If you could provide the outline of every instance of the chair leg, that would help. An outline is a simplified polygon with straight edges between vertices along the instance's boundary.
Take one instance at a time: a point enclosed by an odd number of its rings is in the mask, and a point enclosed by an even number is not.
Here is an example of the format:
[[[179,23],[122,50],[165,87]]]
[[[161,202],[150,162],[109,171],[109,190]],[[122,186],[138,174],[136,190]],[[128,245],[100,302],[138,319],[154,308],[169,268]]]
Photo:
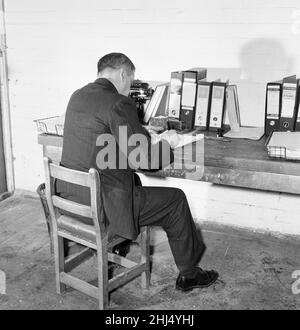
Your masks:
[[[50,253],[53,254],[54,252],[53,236],[53,228],[52,221],[49,215],[49,218],[47,222],[49,236],[50,238]]]
[[[66,285],[60,282],[60,273],[65,271],[64,249],[63,238],[58,236],[57,233],[54,238],[54,254],[55,262],[56,282],[56,289],[58,294],[61,294],[66,291]]]
[[[142,288],[147,289],[149,288],[150,282],[150,227],[147,226],[144,232],[141,233],[140,247],[141,249],[141,262],[146,264],[145,265],[145,271],[142,273],[141,278],[141,284]]]
[[[108,254],[106,246],[102,246],[101,249],[97,249],[98,271],[98,291],[99,309],[101,310],[105,310],[109,308],[109,302],[108,281],[108,263],[107,254]]]

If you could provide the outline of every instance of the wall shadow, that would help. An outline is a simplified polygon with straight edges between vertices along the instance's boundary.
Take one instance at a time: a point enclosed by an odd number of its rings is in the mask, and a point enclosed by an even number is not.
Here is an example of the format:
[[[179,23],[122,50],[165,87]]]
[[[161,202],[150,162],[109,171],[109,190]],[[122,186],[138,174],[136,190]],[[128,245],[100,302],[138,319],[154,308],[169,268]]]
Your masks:
[[[251,125],[264,126],[266,86],[267,82],[279,80],[286,76],[293,74],[293,60],[281,43],[275,39],[265,38],[259,38],[246,43],[242,48],[239,55],[239,63],[241,74],[238,84],[239,96],[241,110],[242,124],[247,125]]]
[[[236,84],[238,91],[240,107],[242,125],[249,126],[264,126],[265,105],[266,83],[270,81],[274,81],[279,80],[286,76],[294,74],[294,60],[282,44],[275,39],[265,38],[258,38],[250,41],[243,45],[238,56],[237,64],[235,68],[208,68],[208,80],[211,81],[219,78],[223,81],[229,80],[230,84]]]

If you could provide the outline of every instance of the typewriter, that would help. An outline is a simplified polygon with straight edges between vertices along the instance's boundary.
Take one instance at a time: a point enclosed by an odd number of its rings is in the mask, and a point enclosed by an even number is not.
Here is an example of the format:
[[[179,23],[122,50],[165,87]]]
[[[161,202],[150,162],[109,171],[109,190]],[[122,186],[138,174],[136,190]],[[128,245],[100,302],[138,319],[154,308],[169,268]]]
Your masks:
[[[129,97],[132,98],[136,105],[139,120],[143,125],[143,119],[145,107],[146,102],[151,99],[152,96],[154,91],[150,86],[149,88],[149,84],[140,80],[134,80],[131,86],[130,90]]]

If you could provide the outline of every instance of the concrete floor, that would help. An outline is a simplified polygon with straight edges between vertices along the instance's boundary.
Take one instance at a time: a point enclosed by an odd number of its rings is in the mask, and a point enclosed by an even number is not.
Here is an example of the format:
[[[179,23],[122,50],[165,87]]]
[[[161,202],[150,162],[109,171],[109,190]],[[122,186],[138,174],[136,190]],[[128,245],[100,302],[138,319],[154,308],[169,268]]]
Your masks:
[[[111,308],[116,310],[149,309],[153,310],[186,309],[198,310],[207,309],[300,309],[300,295],[292,295],[292,273],[296,270],[300,270],[300,238],[288,237],[278,237],[204,223],[203,234],[208,248],[202,263],[202,268],[214,268],[220,272],[220,280],[208,289],[196,289],[188,293],[177,292],[174,288],[177,272],[164,232],[157,228],[152,229],[153,260],[152,285],[149,290],[141,290],[139,278],[111,293]],[[23,194],[11,198],[0,203],[0,269],[6,273],[6,294],[0,294],[0,309],[97,309],[97,302],[81,293],[69,289],[67,293],[61,296],[56,294],[53,259],[50,253],[48,236],[42,209],[39,200]],[[96,268],[92,259],[78,268],[77,272],[93,281],[96,277]],[[137,248],[133,245],[130,252],[134,258],[137,254]]]

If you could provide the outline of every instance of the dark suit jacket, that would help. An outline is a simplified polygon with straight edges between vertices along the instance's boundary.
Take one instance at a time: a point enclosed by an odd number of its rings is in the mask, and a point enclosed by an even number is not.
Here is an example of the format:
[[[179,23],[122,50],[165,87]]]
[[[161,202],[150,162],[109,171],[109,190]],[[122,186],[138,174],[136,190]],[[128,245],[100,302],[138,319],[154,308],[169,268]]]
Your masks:
[[[91,168],[96,168],[100,174],[102,198],[107,223],[110,232],[129,239],[135,239],[139,233],[138,218],[138,203],[134,203],[135,196],[139,197],[136,188],[136,181],[134,170],[130,168],[124,169],[108,169],[100,170],[97,166],[96,158],[98,154],[105,146],[96,146],[96,141],[99,135],[107,133],[111,134],[117,139],[117,156],[118,152],[119,136],[119,125],[127,126],[128,138],[131,134],[138,133],[145,135],[150,147],[150,137],[148,133],[139,122],[135,103],[130,99],[120,94],[109,80],[101,78],[74,92],[69,102],[66,113],[64,131],[63,147],[61,165],[73,169],[86,172]],[[56,184],[57,193],[64,198],[88,205],[90,204],[89,190],[80,186],[68,184],[59,180]],[[173,152],[164,159],[164,155],[160,154],[159,167],[167,165],[169,157],[173,161]],[[141,151],[149,156],[149,164],[151,161],[150,148]]]

